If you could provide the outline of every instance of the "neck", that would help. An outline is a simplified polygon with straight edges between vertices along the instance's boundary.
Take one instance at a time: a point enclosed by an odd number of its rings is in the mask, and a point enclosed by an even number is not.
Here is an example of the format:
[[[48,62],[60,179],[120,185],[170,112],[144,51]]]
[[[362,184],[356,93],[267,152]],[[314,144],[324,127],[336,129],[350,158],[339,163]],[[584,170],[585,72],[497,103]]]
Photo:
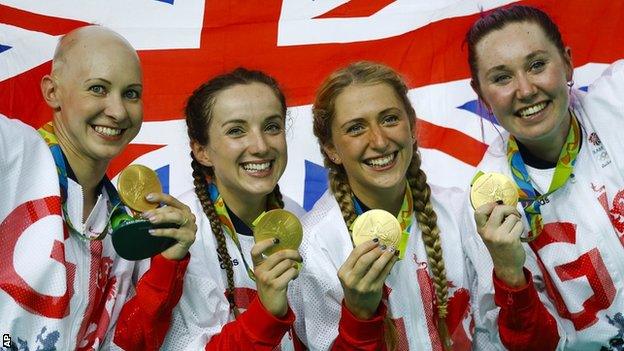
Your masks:
[[[68,145],[61,136],[57,135],[60,146],[83,191],[83,218],[87,218],[95,205],[97,198],[96,187],[105,175],[108,164],[108,162],[97,162],[83,156],[76,152],[74,148],[71,147],[71,144]]]
[[[564,119],[560,126],[546,137],[536,140],[525,140],[518,138],[518,139],[532,155],[540,159],[557,164],[563,147],[566,142],[569,131],[571,127],[571,120],[572,116],[568,113],[568,118]]]
[[[266,210],[267,195],[259,196],[246,196],[244,199],[240,196],[236,196],[236,194],[232,194],[224,187],[220,187],[218,180],[216,183],[220,193],[229,209],[245,223],[248,227],[252,228],[252,223],[260,214]]]
[[[405,180],[398,185],[392,188],[386,189],[359,189],[359,187],[352,185],[352,189],[357,198],[365,204],[365,205],[371,209],[382,209],[389,212],[394,215],[398,214],[402,206],[405,194],[406,184]]]

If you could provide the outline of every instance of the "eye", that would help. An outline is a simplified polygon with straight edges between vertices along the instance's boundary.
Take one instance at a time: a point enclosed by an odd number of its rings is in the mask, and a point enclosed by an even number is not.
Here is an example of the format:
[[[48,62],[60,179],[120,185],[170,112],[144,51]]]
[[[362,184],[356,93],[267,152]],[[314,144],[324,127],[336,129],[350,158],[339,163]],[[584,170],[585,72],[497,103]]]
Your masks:
[[[265,131],[271,134],[278,134],[282,132],[283,128],[283,127],[280,123],[274,122],[270,122],[272,123],[268,123],[265,127]]]
[[[89,91],[94,93],[98,95],[105,95],[106,93],[106,89],[104,86],[100,85],[93,85],[88,88]]]
[[[530,69],[533,71],[541,72],[545,67],[545,62],[541,60],[535,60],[537,61],[533,61],[530,65]]]
[[[238,127],[233,127],[229,129],[226,131],[226,135],[234,137],[236,137],[240,136],[244,134],[244,130],[242,127],[236,126]]]
[[[395,125],[400,121],[400,117],[396,115],[392,114],[391,114],[383,117],[382,121],[382,125],[386,126],[390,126]]]
[[[355,123],[347,127],[346,132],[347,134],[352,135],[357,135],[361,134],[364,130],[364,125],[361,123]]]
[[[134,89],[131,89],[124,92],[124,97],[131,100],[137,100],[141,98],[141,93],[138,91]]]
[[[504,84],[508,82],[511,78],[511,76],[507,74],[498,74],[492,77],[492,82],[498,84]]]

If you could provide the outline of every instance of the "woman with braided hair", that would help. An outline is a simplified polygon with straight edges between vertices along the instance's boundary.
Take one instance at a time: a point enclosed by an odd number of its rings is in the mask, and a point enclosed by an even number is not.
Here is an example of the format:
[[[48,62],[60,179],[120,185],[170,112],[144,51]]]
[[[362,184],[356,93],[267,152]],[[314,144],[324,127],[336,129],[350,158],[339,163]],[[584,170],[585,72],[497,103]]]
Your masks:
[[[295,324],[297,334],[311,350],[441,350],[446,349],[465,350],[470,348],[469,326],[470,322],[469,293],[459,231],[454,219],[458,209],[442,205],[440,198],[460,201],[462,192],[429,187],[423,171],[415,137],[415,112],[408,99],[406,85],[396,72],[384,65],[368,62],[356,62],[331,74],[320,87],[313,107],[314,127],[329,174],[330,188],[303,219],[304,241],[300,250],[305,262],[305,267],[289,292],[297,317]],[[397,216],[402,229],[408,237],[403,259],[399,260],[399,248],[387,247],[374,239],[353,247],[349,230],[357,216],[368,209],[383,209]]]
[[[184,292],[178,307],[174,310],[173,321],[165,342],[165,350],[272,350],[279,347],[283,350],[296,349],[297,338],[290,331],[295,318],[287,302],[287,284],[298,276],[297,264],[302,259],[296,250],[283,250],[265,258],[263,252],[277,243],[277,239],[268,239],[255,244],[251,224],[263,211],[278,208],[285,208],[299,215],[304,211],[291,200],[282,198],[277,183],[285,168],[287,160],[285,133],[286,105],[284,96],[274,79],[261,72],[239,68],[231,72],[215,77],[194,91],[185,108],[186,121],[192,149],[192,164],[195,190],[180,197],[197,216],[198,234],[185,280]]]

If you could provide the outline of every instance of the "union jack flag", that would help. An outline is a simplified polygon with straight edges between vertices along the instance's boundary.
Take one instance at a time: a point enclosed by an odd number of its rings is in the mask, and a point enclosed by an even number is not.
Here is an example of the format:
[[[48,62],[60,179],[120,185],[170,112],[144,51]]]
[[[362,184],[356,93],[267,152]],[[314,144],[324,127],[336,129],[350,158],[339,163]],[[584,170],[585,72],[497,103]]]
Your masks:
[[[310,105],[319,84],[331,71],[357,60],[370,60],[385,63],[402,73],[411,88],[410,95],[419,118],[417,126],[424,167],[432,184],[465,187],[489,143],[500,136],[494,119],[481,108],[469,85],[469,72],[463,40],[465,32],[482,11],[513,3],[537,6],[549,13],[560,26],[566,43],[572,48],[576,86],[589,85],[608,64],[624,56],[624,2],[611,0],[535,0],[521,1],[499,0],[301,0],[264,1],[206,0],[75,1],[0,0],[0,113],[38,127],[52,117],[41,96],[38,82],[50,69],[52,56],[58,37],[77,27],[93,23],[105,25],[125,36],[139,52],[144,71],[144,101],[145,121],[141,132],[125,152],[112,163],[108,174],[114,176],[129,163],[141,163],[156,169],[168,192],[176,195],[192,188],[189,151],[182,111],[185,100],[195,87],[214,75],[241,66],[263,70],[277,78],[286,91],[291,121],[288,128],[289,164],[281,181],[282,191],[309,209],[326,187],[325,173],[318,147],[312,133]]]

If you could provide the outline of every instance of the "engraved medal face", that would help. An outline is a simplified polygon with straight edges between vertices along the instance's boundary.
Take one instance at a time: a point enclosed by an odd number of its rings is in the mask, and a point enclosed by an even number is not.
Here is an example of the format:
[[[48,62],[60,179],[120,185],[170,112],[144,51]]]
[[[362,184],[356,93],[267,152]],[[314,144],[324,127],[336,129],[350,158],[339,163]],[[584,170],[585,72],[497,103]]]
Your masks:
[[[353,224],[352,234],[354,245],[358,245],[364,242],[374,239],[375,237],[379,238],[380,243],[389,247],[391,246],[397,248],[400,242],[402,231],[398,220],[391,214],[385,210],[377,209],[372,209],[357,217]]]
[[[303,232],[301,224],[298,218],[290,212],[282,209],[275,209],[267,212],[256,222],[254,229],[254,237],[256,242],[271,238],[278,238],[280,242],[264,252],[269,255],[284,249],[290,249],[297,250],[301,244]]]
[[[516,206],[519,197],[517,188],[513,181],[508,177],[502,174],[496,173],[484,173],[476,179],[471,187],[470,198],[473,209],[475,209],[487,203],[494,202],[501,200],[505,205],[512,206]]]
[[[118,192],[123,203],[135,211],[142,212],[157,208],[159,203],[151,203],[146,200],[145,196],[150,193],[162,193],[162,188],[159,179],[155,172],[151,169],[142,165],[133,164],[125,168],[120,174],[118,180]]]

